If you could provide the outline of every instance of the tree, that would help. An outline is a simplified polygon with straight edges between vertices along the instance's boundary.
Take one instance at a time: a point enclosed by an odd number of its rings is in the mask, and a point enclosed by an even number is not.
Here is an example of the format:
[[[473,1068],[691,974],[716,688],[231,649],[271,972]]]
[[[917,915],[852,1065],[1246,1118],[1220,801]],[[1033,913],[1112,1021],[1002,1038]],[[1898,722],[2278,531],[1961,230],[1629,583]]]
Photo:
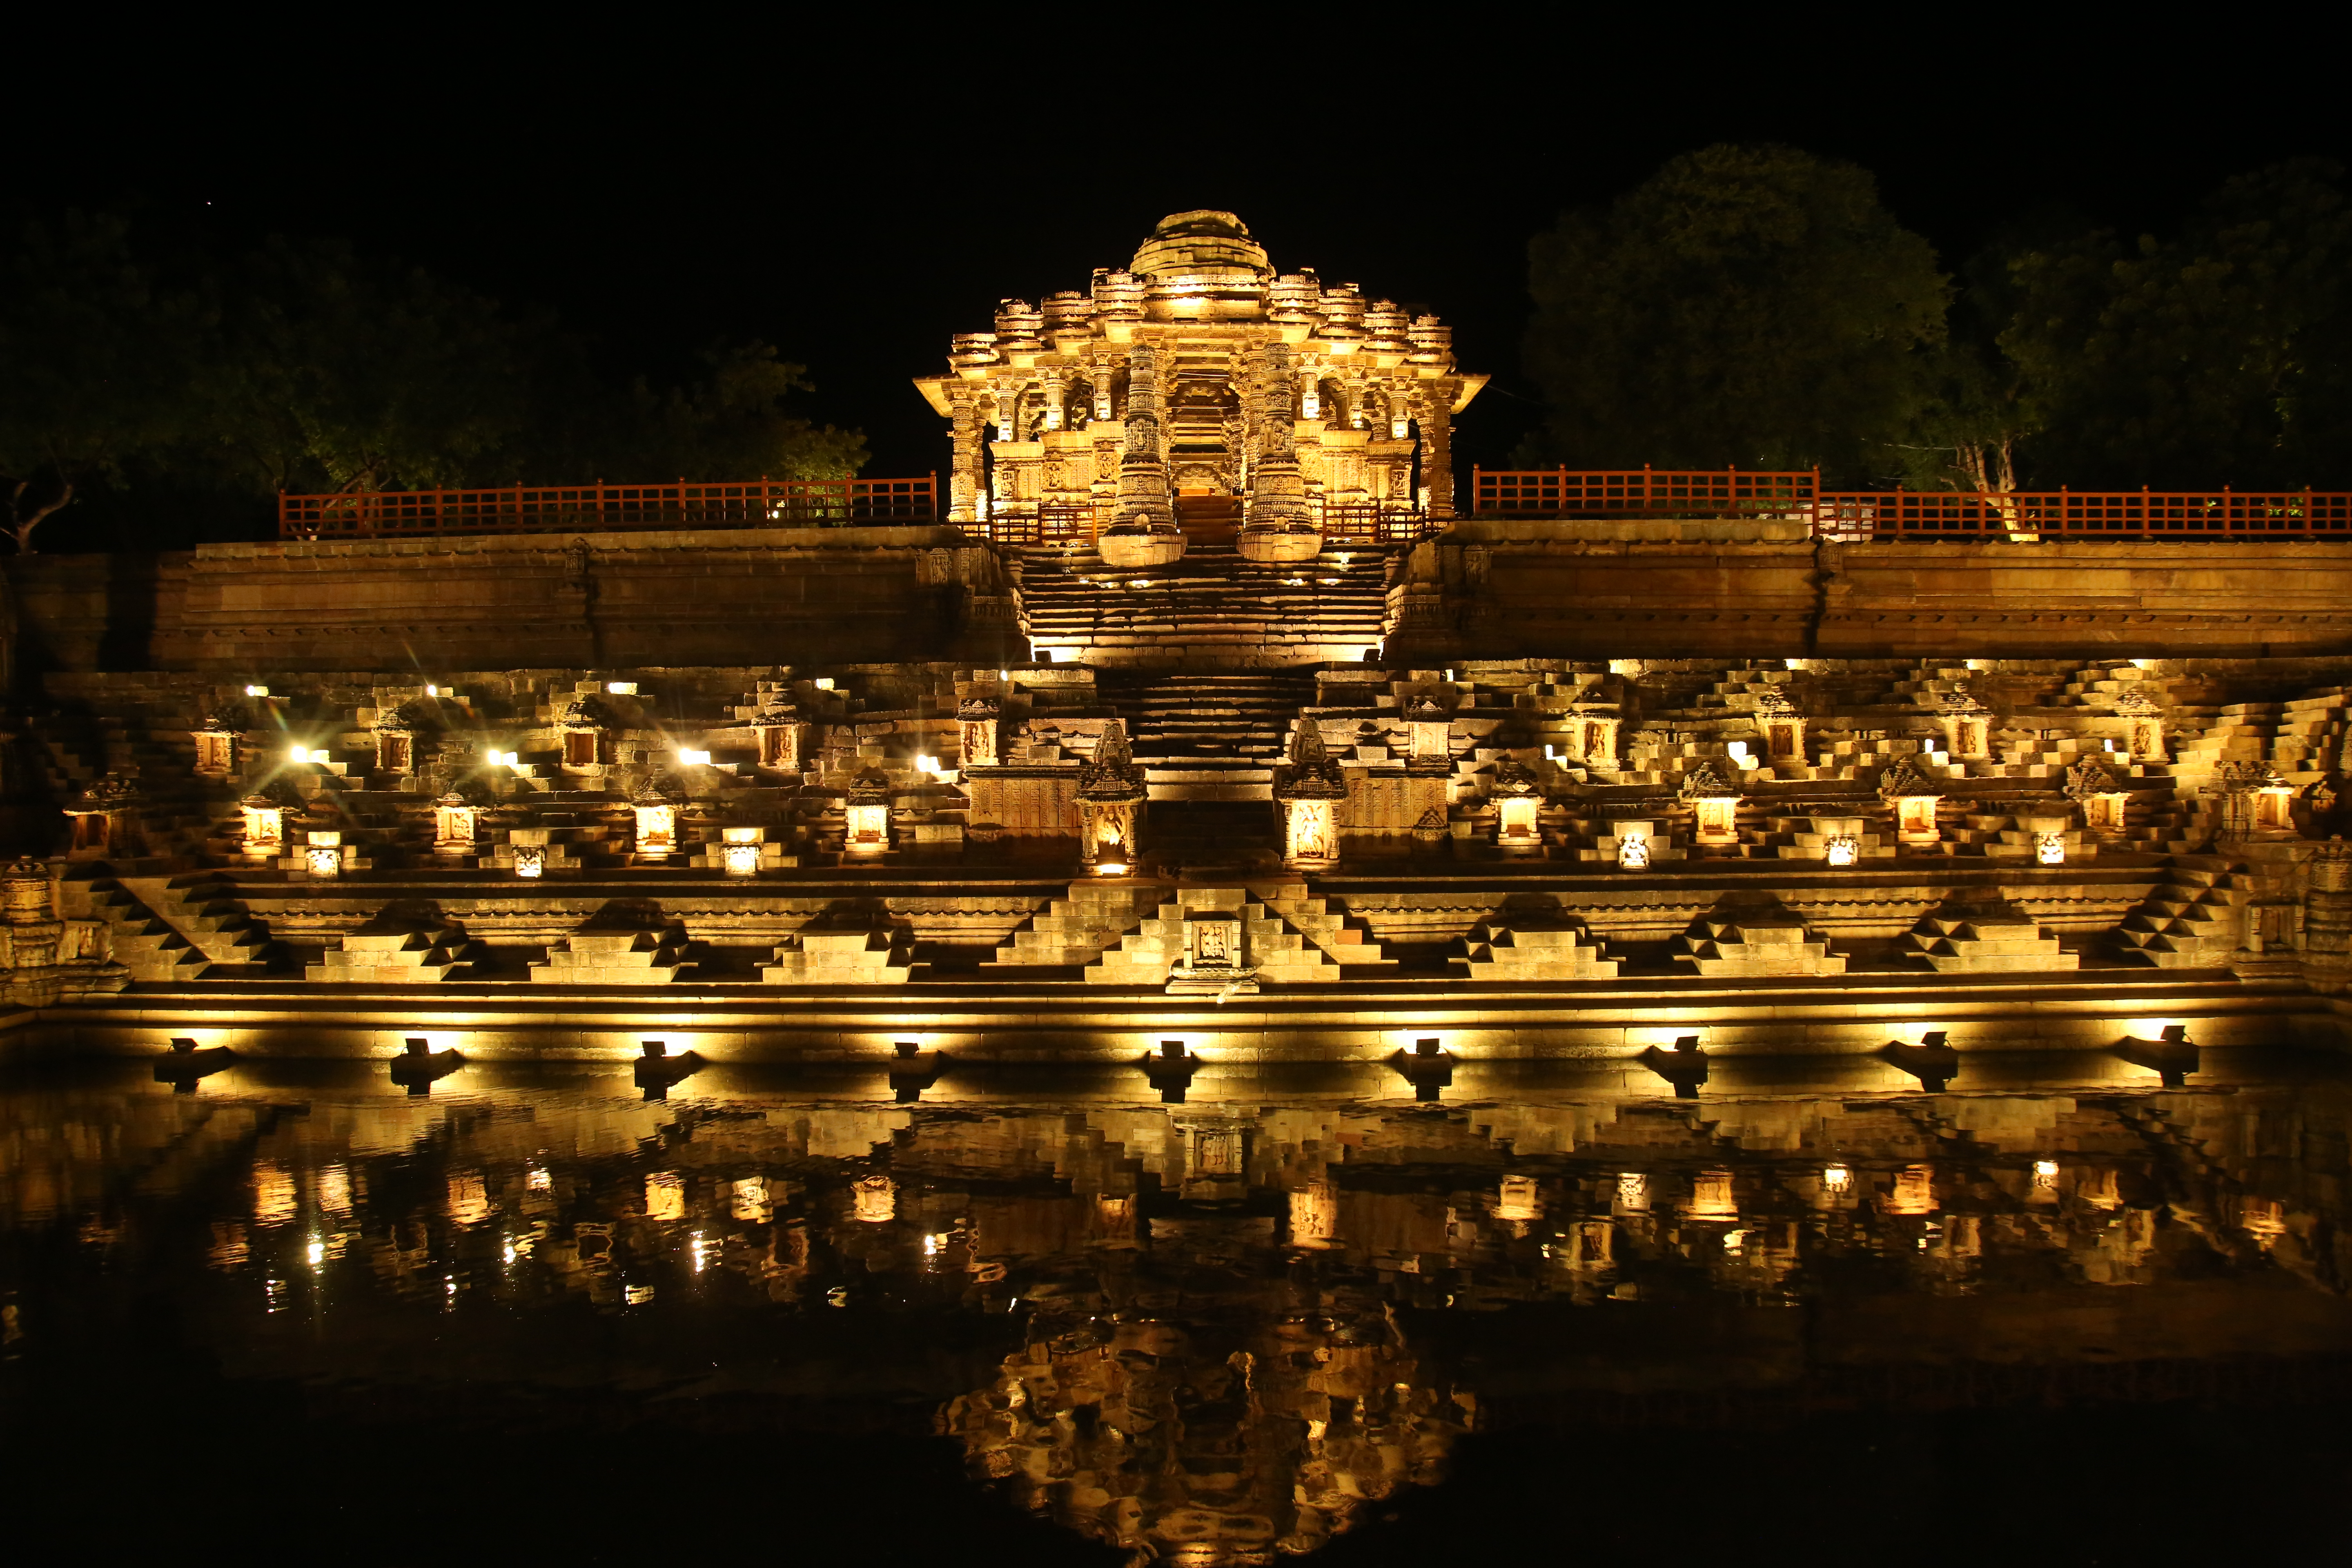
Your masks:
[[[283,489],[362,490],[442,487],[526,478],[544,414],[537,395],[546,365],[578,360],[549,320],[512,321],[495,303],[418,268],[361,259],[340,243],[278,239],[244,262],[228,283],[225,327],[206,386],[220,458],[261,495]]]
[[[1546,420],[1521,450],[1521,461],[1584,467],[1824,468],[1846,481],[1884,471],[1927,394],[1926,354],[1943,342],[1949,287],[1927,242],[1901,226],[1879,202],[1873,178],[1862,169],[1783,147],[1717,145],[1678,157],[1606,210],[1572,211],[1530,244],[1530,286],[1536,307],[1526,341],[1526,366],[1549,402]]]
[[[692,386],[656,389],[639,381],[625,414],[624,431],[607,450],[635,464],[631,477],[677,477],[699,480],[765,478],[793,479],[840,478],[854,474],[867,458],[862,432],[816,425],[788,411],[787,401],[794,393],[814,390],[803,366],[781,360],[775,347],[756,342],[715,346],[703,354],[707,377]]]
[[[2073,485],[2298,488],[2352,481],[2352,219],[2335,164],[2298,160],[2227,181],[2176,239],[2143,236],[2128,247],[2104,231],[2020,252],[2011,261],[2018,305],[1999,342],[2018,368],[2032,418],[2043,431],[2033,446],[2036,468]]]
[[[2011,233],[1983,247],[1961,268],[1958,289],[1948,314],[1947,342],[1922,355],[1918,395],[1906,437],[1894,447],[1895,476],[1906,488],[2005,494],[2020,489],[2025,454],[2021,449],[2038,429],[2020,368],[2000,349],[1999,337],[2013,317],[2018,299],[2010,269],[2011,257],[2026,247],[2020,236],[2046,234],[2061,224],[2069,234],[2080,226],[2068,215],[2044,214],[2012,226]]]
[[[168,290],[132,256],[127,225],[117,216],[74,215],[54,226],[30,223],[21,231],[0,299],[0,487],[8,494],[6,530],[20,553],[32,552],[37,529],[98,483],[125,483],[135,464],[188,440],[198,409],[189,395],[209,324],[204,303],[194,292]]]
[[[275,238],[246,255],[220,255],[134,233],[112,216],[26,226],[0,271],[0,491],[10,500],[5,528],[24,551],[46,521],[73,504],[81,544],[172,546],[222,524],[228,537],[266,528],[266,502],[279,489],[355,491],[525,483],[843,477],[866,460],[862,434],[817,424],[792,411],[792,399],[811,390],[805,372],[761,342],[711,351],[702,378],[684,387],[597,377],[583,343],[546,314],[520,314],[422,268],[361,255],[339,242]]]

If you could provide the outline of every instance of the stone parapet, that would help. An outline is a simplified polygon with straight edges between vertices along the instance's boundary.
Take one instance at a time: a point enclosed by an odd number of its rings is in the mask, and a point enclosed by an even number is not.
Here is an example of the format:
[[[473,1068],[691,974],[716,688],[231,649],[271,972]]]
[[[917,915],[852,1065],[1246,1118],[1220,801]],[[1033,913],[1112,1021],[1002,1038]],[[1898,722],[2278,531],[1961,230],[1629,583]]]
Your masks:
[[[957,652],[969,603],[1004,594],[997,557],[954,528],[924,525],[827,529],[690,530],[218,544],[161,558],[38,556],[9,562],[17,662],[31,668],[324,669],[759,662],[897,658]]]
[[[2352,543],[2300,542],[1895,542],[1851,545],[1776,535],[1790,526],[1759,521],[1708,522],[1513,519],[1467,521],[1413,547],[1391,595],[1391,657],[1434,659],[1471,657],[1686,657],[1737,650],[1741,657],[2279,657],[2343,651],[2352,641]]]

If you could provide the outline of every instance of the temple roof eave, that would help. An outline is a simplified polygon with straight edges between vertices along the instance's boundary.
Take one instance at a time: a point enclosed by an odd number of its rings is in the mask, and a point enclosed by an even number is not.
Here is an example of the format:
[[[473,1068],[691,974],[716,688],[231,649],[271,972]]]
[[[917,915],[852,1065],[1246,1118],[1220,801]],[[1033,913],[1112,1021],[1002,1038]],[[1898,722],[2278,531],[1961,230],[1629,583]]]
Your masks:
[[[942,417],[951,417],[952,412],[946,389],[956,377],[913,377],[913,384],[936,414]]]

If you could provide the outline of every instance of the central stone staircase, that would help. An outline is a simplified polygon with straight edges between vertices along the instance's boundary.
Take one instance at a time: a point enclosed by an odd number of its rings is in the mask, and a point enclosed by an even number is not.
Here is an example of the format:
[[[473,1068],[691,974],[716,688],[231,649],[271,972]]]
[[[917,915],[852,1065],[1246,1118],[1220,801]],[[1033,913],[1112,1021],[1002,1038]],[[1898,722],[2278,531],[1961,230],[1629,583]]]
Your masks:
[[[1127,720],[1134,758],[1144,769],[1150,801],[1272,801],[1275,766],[1283,759],[1291,718],[1315,699],[1313,673],[1268,672],[1217,675],[1176,673],[1155,677],[1112,675],[1101,683],[1105,697]]]
[[[1193,544],[1181,561],[1160,566],[1113,570],[1095,556],[1039,548],[1024,552],[1010,563],[1021,630],[1040,655],[1099,666],[1142,664],[1208,667],[1297,666],[1356,661],[1384,640],[1386,620],[1386,558],[1377,549],[1329,550],[1311,562],[1271,566],[1245,561],[1231,545]]]

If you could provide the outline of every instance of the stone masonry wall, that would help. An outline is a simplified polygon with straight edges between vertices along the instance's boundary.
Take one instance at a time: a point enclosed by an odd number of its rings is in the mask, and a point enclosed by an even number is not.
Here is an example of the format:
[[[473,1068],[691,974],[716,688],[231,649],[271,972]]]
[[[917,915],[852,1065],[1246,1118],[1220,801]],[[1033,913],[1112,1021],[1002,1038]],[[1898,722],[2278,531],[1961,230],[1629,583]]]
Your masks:
[[[564,534],[211,545],[163,557],[34,556],[6,563],[16,685],[54,669],[383,669],[761,663],[906,658],[947,651],[1010,622],[996,557],[951,528],[897,527]]]
[[[1566,523],[1517,521],[1469,522],[1415,548],[1391,595],[1391,657],[1844,657],[2290,656],[2352,649],[2352,542],[1815,542],[1794,525],[1760,522]]]
[[[988,664],[1026,653],[1003,563],[956,529],[928,527],[611,533],[206,546],[188,555],[18,557],[4,564],[11,688],[26,691],[47,670],[597,667],[967,658]],[[1411,551],[1388,591],[1390,660],[1435,663],[1476,657],[2272,658],[2352,651],[2352,542],[1816,542],[1790,522],[1467,521]]]

